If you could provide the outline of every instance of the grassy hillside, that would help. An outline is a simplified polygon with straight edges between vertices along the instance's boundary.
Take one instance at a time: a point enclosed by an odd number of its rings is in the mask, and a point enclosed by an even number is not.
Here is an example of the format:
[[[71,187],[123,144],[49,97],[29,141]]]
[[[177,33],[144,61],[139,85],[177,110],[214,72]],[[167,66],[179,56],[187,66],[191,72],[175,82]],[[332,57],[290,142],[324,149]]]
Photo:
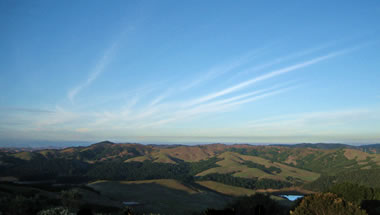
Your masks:
[[[288,182],[295,186],[300,186],[317,180],[320,175],[327,176],[336,176],[355,171],[376,170],[380,169],[380,154],[372,153],[370,145],[362,148],[337,144],[333,145],[319,144],[304,144],[292,146],[258,146],[242,144],[230,145],[216,144],[189,146],[178,145],[168,146],[162,146],[135,144],[119,144],[106,141],[84,147],[74,147],[62,149],[26,150],[3,150],[0,154],[0,176],[16,178],[23,180],[33,180],[58,179],[63,183],[84,182],[90,180],[98,180],[102,179],[115,180],[173,179],[188,181],[194,181],[198,177],[214,174],[222,174],[227,175],[219,177],[222,182],[231,175],[240,179],[266,179],[275,181]]]
[[[243,155],[233,152],[225,152],[217,157],[223,160],[216,163],[220,167],[211,168],[196,175],[199,176],[204,176],[208,174],[217,173],[222,174],[233,173],[233,176],[247,178],[266,178],[278,180],[284,180],[284,181],[296,178],[305,182],[312,181],[318,178],[320,174],[309,171],[300,169],[276,162],[273,162],[269,160],[255,156]],[[264,168],[252,168],[246,163],[250,162],[264,166]],[[265,171],[265,167],[266,169],[273,167],[280,169],[276,172]]]
[[[213,181],[197,181],[196,183],[209,189],[226,195],[235,196],[239,196],[252,195],[256,193],[254,190],[240,187],[232,186],[221,183],[220,183]]]

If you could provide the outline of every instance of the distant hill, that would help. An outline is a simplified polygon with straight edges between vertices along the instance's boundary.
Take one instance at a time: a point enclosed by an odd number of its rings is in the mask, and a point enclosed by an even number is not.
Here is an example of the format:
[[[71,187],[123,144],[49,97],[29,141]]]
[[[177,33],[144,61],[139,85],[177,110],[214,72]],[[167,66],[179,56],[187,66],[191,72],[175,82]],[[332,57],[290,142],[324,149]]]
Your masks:
[[[284,187],[299,187],[330,177],[328,183],[335,182],[330,176],[345,175],[348,181],[353,180],[357,183],[361,181],[350,173],[371,175],[380,170],[380,144],[357,146],[341,144],[327,144],[323,143],[311,144],[307,143],[291,145],[259,145],[239,144],[229,145],[223,144],[189,145],[146,145],[135,143],[114,143],[110,141],[105,141],[86,146],[70,147],[62,149],[42,149],[38,150],[22,149],[0,149],[0,178],[15,178],[19,180],[56,180],[60,182],[78,182],[96,180],[136,180],[159,179],[174,179],[187,182],[203,180],[208,181],[212,180],[216,182],[245,188],[264,189]],[[362,183],[371,186],[378,186],[374,180],[367,180]]]
[[[334,143],[302,143],[298,144],[289,144],[283,145],[278,144],[277,146],[285,146],[293,148],[308,148],[325,149],[331,149],[348,148],[355,148],[355,146],[350,145],[346,144]]]

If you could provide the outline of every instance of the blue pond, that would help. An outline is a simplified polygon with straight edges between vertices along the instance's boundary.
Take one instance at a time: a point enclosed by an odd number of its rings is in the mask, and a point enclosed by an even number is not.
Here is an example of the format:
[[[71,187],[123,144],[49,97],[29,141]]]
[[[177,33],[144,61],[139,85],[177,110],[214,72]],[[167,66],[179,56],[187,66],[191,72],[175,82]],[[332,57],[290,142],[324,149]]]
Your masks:
[[[282,197],[286,198],[291,201],[293,201],[299,198],[302,198],[304,196],[302,195],[279,195]]]

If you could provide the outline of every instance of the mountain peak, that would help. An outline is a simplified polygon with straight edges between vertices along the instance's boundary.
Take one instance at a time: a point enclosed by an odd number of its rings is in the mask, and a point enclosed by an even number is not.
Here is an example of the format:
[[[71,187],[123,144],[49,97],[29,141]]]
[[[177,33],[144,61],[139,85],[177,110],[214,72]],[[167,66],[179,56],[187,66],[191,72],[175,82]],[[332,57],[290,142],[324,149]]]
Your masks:
[[[94,146],[98,146],[111,145],[116,144],[110,141],[106,140],[104,141],[93,144]]]

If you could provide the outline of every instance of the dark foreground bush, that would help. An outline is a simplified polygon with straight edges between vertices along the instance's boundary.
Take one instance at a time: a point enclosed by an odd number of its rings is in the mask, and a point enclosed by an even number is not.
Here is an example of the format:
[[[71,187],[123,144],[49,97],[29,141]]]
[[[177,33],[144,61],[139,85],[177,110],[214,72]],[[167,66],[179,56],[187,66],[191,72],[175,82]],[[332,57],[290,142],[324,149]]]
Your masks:
[[[240,215],[287,215],[289,210],[286,208],[280,205],[274,200],[267,195],[261,194],[260,193],[250,196],[246,196],[237,198],[234,202],[228,205],[225,209],[221,210],[208,209],[202,214],[207,215],[222,215],[220,214]]]
[[[320,215],[318,214],[329,215],[368,215],[365,211],[360,209],[358,206],[339,197],[335,194],[331,193],[317,193],[305,197],[301,200],[300,204],[296,207],[294,211],[290,211],[290,215],[298,215],[313,214]]]

